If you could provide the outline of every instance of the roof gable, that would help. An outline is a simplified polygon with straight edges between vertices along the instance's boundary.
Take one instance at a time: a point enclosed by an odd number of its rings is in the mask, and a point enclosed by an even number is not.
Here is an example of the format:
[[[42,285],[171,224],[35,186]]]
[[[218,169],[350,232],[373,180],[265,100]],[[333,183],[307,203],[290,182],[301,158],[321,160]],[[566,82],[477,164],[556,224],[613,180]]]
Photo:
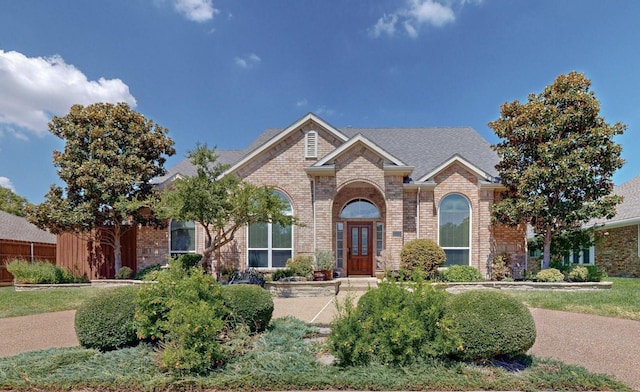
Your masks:
[[[313,165],[316,167],[322,166],[332,161],[337,157],[355,145],[360,144],[368,148],[392,164],[399,166],[407,166],[405,163],[368,139],[361,134],[358,134],[354,137],[353,137],[320,160]]]
[[[431,171],[427,173],[418,179],[418,182],[424,182],[429,180],[442,171],[453,164],[458,163],[464,166],[468,169],[480,179],[488,181],[493,183],[494,177],[482,170],[476,166],[469,162],[458,154],[454,154],[454,155],[441,164],[436,167]]]
[[[608,227],[615,226],[623,226],[635,224],[640,224],[640,176],[637,176],[614,188],[612,193],[624,197],[623,202],[616,206],[616,215],[612,218],[608,220],[604,219],[593,219],[585,226],[590,227],[603,225]]]

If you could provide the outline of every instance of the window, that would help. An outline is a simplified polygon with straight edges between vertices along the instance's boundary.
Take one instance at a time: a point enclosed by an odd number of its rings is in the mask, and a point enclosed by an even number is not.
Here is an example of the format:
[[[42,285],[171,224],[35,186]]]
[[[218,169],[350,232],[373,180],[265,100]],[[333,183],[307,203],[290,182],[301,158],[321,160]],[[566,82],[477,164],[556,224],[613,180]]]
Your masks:
[[[384,248],[384,243],[383,239],[384,237],[384,226],[382,222],[377,222],[376,225],[376,255],[379,256],[381,255],[381,252]]]
[[[318,152],[317,153],[318,147],[318,135],[316,131],[308,131],[305,135],[305,158],[317,158]]]
[[[173,257],[187,253],[195,253],[195,222],[191,221],[178,221],[172,220],[170,224],[170,256]]]
[[[468,201],[464,196],[457,194],[451,194],[442,199],[439,208],[439,244],[444,250],[446,254],[446,259],[445,266],[458,265],[470,265],[470,205]]]
[[[373,219],[380,218],[380,214],[378,208],[372,203],[366,200],[362,199],[356,199],[348,203],[342,210],[340,214],[340,218],[344,219],[365,218],[369,218]]]
[[[594,264],[594,248],[592,245],[591,247],[583,249],[579,252],[575,252],[571,251],[570,254],[564,257],[564,262],[569,263],[585,265],[590,265]]]
[[[267,223],[261,222],[252,224],[248,228],[248,266],[251,268],[284,268],[286,264],[287,259],[292,258],[293,230],[292,225],[283,226],[276,223]],[[279,191],[274,191],[290,206],[286,213],[292,215],[291,203],[287,197]]]
[[[336,265],[338,269],[344,268],[344,223],[338,221],[336,228]]]

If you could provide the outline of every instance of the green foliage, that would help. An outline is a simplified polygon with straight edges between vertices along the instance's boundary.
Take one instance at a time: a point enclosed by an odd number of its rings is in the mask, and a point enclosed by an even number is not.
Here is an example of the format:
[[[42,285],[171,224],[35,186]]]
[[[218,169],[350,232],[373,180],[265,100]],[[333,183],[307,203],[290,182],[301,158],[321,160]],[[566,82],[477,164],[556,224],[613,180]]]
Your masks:
[[[535,343],[536,331],[533,318],[526,306],[518,300],[502,292],[490,290],[477,290],[465,292],[451,296],[446,309],[446,317],[452,318],[454,327],[462,342],[461,346],[449,352],[453,356],[465,360],[493,359],[502,356],[511,357],[526,353],[529,348]]]
[[[588,275],[587,280],[589,282],[599,282],[601,281],[608,276],[605,269],[600,266],[596,265],[587,265],[589,266],[584,266],[586,267],[588,271]]]
[[[11,273],[17,283],[36,284],[50,284],[79,283],[86,282],[86,279],[74,277],[72,273],[65,268],[57,266],[46,261],[36,261],[32,263],[25,260],[16,259],[6,264],[7,271]]]
[[[132,110],[126,103],[96,103],[87,106],[73,105],[65,117],[54,116],[49,124],[50,131],[65,142],[64,152],[54,151],[53,163],[60,178],[66,185],[64,190],[59,186],[52,184],[43,203],[28,209],[29,220],[40,228],[47,229],[53,233],[72,232],[98,235],[95,229],[110,227],[112,231],[102,230],[104,235],[92,239],[118,250],[121,237],[127,229],[138,224],[157,225],[162,223],[151,213],[144,214],[149,204],[146,200],[155,198],[156,192],[151,180],[165,173],[164,165],[166,157],[174,154],[173,141],[167,135],[168,130],[147,119],[141,114]],[[121,253],[115,252],[115,271],[121,268]]]
[[[292,259],[288,259],[286,262],[286,268],[293,271],[294,276],[308,277],[314,272],[313,256],[297,255]]]
[[[144,285],[138,292],[135,317],[138,336],[142,339],[161,343],[161,364],[164,369],[179,374],[199,374],[204,373],[222,364],[225,358],[223,346],[226,322],[230,313],[225,304],[221,286],[201,268],[182,269],[182,264],[174,260],[170,262],[169,269],[156,272],[156,283]]]
[[[265,330],[272,318],[274,307],[274,303],[270,293],[264,289],[257,285],[249,284],[225,285],[223,291],[226,306],[230,309],[231,313],[229,319],[233,327],[239,325],[246,325],[251,332],[261,332]]]
[[[342,366],[365,365],[371,362],[399,365],[407,365],[420,359],[440,357],[458,345],[456,334],[450,328],[452,322],[444,317],[447,292],[436,290],[429,285],[420,282],[409,290],[401,284],[391,282],[384,282],[376,289],[371,289],[361,297],[356,308],[349,299],[338,307],[338,316],[332,324],[332,330],[328,340],[328,345]]]
[[[526,103],[521,104],[518,100],[502,105],[500,118],[488,124],[502,141],[494,147],[501,159],[496,167],[505,189],[502,200],[493,205],[493,218],[499,222],[514,225],[526,222],[530,224],[537,236],[543,239],[543,268],[548,267],[551,257],[550,247],[553,238],[566,231],[572,231],[592,218],[611,218],[615,213],[615,206],[621,202],[621,197],[612,194],[613,186],[612,175],[625,163],[621,157],[621,146],[614,141],[615,136],[622,135],[627,126],[620,123],[609,125],[599,114],[601,105],[593,92],[589,90],[591,82],[582,74],[575,72],[560,76],[540,94],[530,94]]]
[[[560,282],[564,281],[564,274],[559,270],[555,268],[549,268],[542,270],[536,274],[536,280],[540,282]]]
[[[315,270],[333,270],[335,266],[335,260],[334,253],[329,250],[317,250],[315,253]]]
[[[4,211],[14,215],[22,217],[26,216],[25,208],[30,205],[27,199],[14,193],[14,192],[7,188],[0,186],[0,211]]]
[[[469,282],[482,281],[485,279],[480,272],[475,268],[470,266],[464,265],[454,265],[441,272],[441,275],[445,281],[452,282]]]
[[[129,267],[125,266],[122,266],[116,273],[115,278],[118,279],[130,279],[133,274],[133,270]]]
[[[96,296],[89,299],[79,307],[75,315],[75,328],[79,343],[85,347],[106,351],[139,344],[134,323],[136,287],[132,286],[122,286],[102,291]]]
[[[571,282],[586,282],[589,276],[589,271],[586,267],[577,265],[572,268],[569,272],[567,276]]]
[[[436,276],[439,267],[445,264],[446,259],[446,255],[443,249],[430,239],[418,239],[407,242],[402,248],[400,256],[401,261],[400,268],[409,272],[409,274],[419,273],[428,278],[432,278]]]
[[[491,281],[499,281],[510,278],[512,277],[511,258],[511,254],[504,252],[498,254],[494,256],[492,263],[491,276]]]
[[[147,279],[146,278],[146,276],[154,271],[159,271],[162,269],[162,265],[158,264],[154,265],[151,265],[137,271],[135,275],[134,279],[139,280]]]
[[[295,275],[293,270],[290,268],[286,268],[282,269],[279,269],[273,272],[272,275],[272,280],[274,281],[278,281],[287,278],[292,277]]]
[[[196,267],[202,258],[203,257],[201,254],[191,253],[183,254],[178,256],[175,260],[175,264],[181,266],[179,267],[187,270],[191,268]]]
[[[204,229],[205,237],[203,256],[205,265],[209,264],[212,254],[228,243],[233,241],[238,230],[255,223],[270,222],[286,226],[291,224],[296,220],[285,212],[291,207],[269,187],[260,187],[241,180],[235,174],[223,175],[229,166],[220,163],[214,149],[209,149],[206,144],[202,145],[198,144],[195,149],[188,153],[188,158],[196,168],[196,174],[191,177],[180,178],[174,181],[172,188],[163,192],[161,202],[157,209],[162,216],[183,221],[195,221]]]

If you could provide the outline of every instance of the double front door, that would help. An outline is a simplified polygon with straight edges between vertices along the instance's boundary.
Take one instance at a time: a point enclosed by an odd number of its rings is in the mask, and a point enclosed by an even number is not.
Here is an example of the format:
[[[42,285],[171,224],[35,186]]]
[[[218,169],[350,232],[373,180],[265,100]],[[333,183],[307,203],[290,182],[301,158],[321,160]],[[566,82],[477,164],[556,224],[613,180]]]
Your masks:
[[[373,255],[375,251],[372,246],[373,242],[372,240],[373,234],[372,229],[374,225],[370,222],[347,222],[347,275],[366,275],[371,276],[373,273]]]

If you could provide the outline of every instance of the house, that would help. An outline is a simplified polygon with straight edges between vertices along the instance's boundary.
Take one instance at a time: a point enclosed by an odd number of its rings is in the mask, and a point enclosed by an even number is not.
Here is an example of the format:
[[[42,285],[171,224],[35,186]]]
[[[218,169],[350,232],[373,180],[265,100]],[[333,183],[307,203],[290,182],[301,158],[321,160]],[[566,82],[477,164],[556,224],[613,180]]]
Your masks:
[[[374,275],[376,268],[376,257],[384,248],[392,257],[392,267],[398,268],[400,251],[407,241],[427,237],[438,242],[447,254],[447,266],[458,264],[474,266],[487,277],[494,254],[508,252],[516,264],[524,265],[526,255],[525,230],[493,224],[490,215],[491,206],[500,196],[502,189],[495,166],[500,160],[487,141],[471,128],[336,128],[311,112],[285,128],[265,130],[246,150],[218,150],[219,162],[231,165],[224,175],[235,175],[254,184],[271,186],[290,206],[289,210],[303,225],[284,227],[267,223],[256,224],[239,231],[234,242],[222,250],[222,262],[241,268],[268,270],[284,267],[287,259],[297,255],[311,255],[317,250],[331,250],[336,256],[338,270],[343,276]],[[165,231],[142,227],[137,230],[137,268],[166,262],[168,255],[203,251],[204,231],[193,222],[171,221]],[[187,159],[168,170],[167,174],[154,182],[161,188],[169,186],[177,177],[194,175],[195,169]]]
[[[0,285],[8,284],[12,284],[13,280],[13,276],[6,270],[6,264],[15,259],[22,259],[30,261],[40,260],[56,263],[56,237],[48,232],[40,229],[30,223],[24,218],[0,210]]]
[[[616,215],[610,219],[600,219],[589,222],[588,227],[595,227],[595,245],[587,253],[587,258],[582,254],[578,256],[578,261],[602,266],[610,276],[640,277],[640,175],[614,188],[613,193],[624,197],[623,202],[616,206]]]

